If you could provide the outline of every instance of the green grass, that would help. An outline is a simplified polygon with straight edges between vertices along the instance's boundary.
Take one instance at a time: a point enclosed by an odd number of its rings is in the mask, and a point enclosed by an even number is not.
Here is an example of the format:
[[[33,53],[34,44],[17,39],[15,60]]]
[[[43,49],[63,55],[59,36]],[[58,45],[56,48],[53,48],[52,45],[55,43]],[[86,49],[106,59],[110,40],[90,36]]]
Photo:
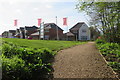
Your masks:
[[[18,45],[23,46],[35,48],[46,48],[57,51],[62,49],[67,48],[72,46],[82,44],[86,42],[72,41],[57,41],[53,40],[55,41],[51,40],[33,40],[21,39],[7,38],[3,38],[2,40],[9,42],[11,42]]]

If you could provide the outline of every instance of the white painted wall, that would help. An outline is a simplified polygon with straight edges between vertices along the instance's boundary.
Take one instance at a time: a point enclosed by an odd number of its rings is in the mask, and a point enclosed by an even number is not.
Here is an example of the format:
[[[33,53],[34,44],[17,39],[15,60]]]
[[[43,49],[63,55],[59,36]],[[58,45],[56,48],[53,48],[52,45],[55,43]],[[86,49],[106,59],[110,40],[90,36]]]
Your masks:
[[[80,27],[79,31],[79,35],[78,39],[81,40],[82,40],[81,36],[87,36],[87,40],[90,40],[90,32],[89,27],[85,24],[84,24]],[[86,32],[82,32],[82,30],[86,30]]]

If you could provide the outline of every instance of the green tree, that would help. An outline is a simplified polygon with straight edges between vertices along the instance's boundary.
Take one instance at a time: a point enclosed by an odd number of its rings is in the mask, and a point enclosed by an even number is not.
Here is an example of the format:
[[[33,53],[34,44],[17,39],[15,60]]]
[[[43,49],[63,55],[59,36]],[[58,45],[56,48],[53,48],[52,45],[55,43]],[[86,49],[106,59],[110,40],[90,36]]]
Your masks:
[[[100,31],[95,27],[89,27],[91,33],[90,37],[91,35],[91,40],[96,40],[100,35]]]
[[[79,1],[78,5],[77,3],[77,9],[80,11],[85,11],[87,14],[88,15],[91,17],[90,23],[91,23],[99,28],[99,30],[101,30],[103,34],[106,41],[111,42],[120,42],[119,39],[120,41],[120,22],[119,24],[120,20],[120,1],[118,2],[91,2],[93,1],[89,2],[82,2]]]

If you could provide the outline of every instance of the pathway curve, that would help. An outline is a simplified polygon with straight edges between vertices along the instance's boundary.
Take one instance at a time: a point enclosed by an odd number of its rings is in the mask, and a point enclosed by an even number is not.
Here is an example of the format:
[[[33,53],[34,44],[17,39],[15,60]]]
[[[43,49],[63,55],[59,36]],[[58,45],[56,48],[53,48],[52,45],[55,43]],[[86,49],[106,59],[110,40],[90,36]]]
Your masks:
[[[80,45],[70,48],[63,50],[60,51],[55,57],[55,61],[53,65],[54,71],[53,76],[54,74],[54,78],[116,78],[116,76],[112,69],[108,66],[107,65],[104,59],[100,54],[98,50],[97,50],[94,42],[88,42],[88,43]]]

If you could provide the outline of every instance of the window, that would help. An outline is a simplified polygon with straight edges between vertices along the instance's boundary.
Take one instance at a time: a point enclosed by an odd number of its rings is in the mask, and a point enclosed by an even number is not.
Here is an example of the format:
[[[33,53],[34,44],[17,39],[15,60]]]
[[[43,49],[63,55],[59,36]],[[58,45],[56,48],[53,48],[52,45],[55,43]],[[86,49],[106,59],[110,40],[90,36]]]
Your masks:
[[[81,40],[87,40],[87,36],[81,36]]]
[[[47,39],[49,39],[49,35],[45,35],[45,39],[49,40]]]
[[[82,32],[85,33],[86,31],[87,30],[83,29]]]

